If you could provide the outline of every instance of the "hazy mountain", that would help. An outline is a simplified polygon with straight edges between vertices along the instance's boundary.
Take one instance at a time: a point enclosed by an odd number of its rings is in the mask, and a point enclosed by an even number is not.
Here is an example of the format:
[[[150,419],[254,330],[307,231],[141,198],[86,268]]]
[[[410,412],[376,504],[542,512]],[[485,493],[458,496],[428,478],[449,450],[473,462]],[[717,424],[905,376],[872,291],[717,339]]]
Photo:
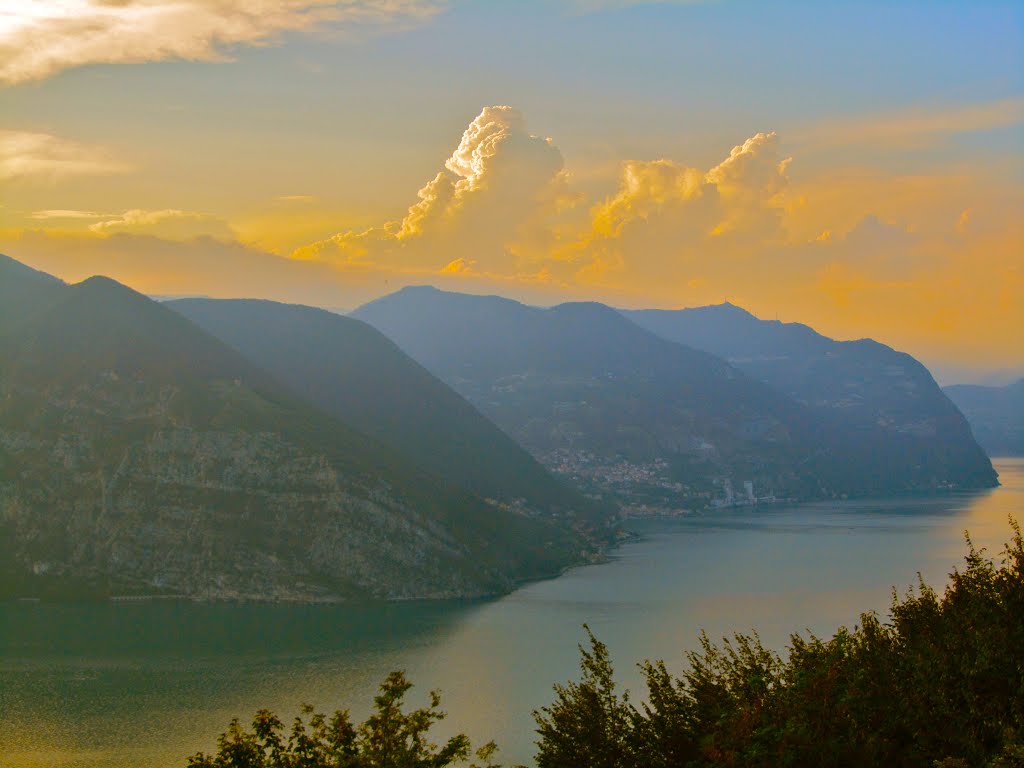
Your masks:
[[[408,288],[364,306],[353,314],[393,338],[404,350],[462,394],[552,468],[590,487],[617,493],[630,504],[656,497],[722,497],[726,478],[740,493],[743,480],[752,480],[756,492],[808,496],[900,490],[942,484],[930,467],[892,466],[890,450],[848,449],[849,435],[824,423],[815,412],[712,355],[661,339],[601,304],[566,304],[550,309],[532,308],[507,299],[447,293],[431,288]],[[918,455],[907,455],[903,463],[918,463]]]
[[[1024,456],[1024,378],[1006,386],[952,385],[943,390],[966,417],[978,441],[991,456]]]
[[[0,263],[0,286],[11,296],[41,290],[39,303],[27,302],[0,327],[0,594],[53,594],[166,593],[208,597],[327,599],[360,596],[407,597],[474,595],[505,590],[518,579],[550,573],[574,560],[579,548],[573,537],[549,523],[497,507],[413,469],[368,438],[297,398],[268,374],[182,316],[105,277],[70,286],[48,281],[7,260]]]
[[[923,478],[932,477],[935,483],[969,487],[990,486],[995,480],[995,472],[974,439],[964,417],[944,394],[925,367],[909,355],[869,339],[841,342],[821,335],[806,325],[763,320],[729,303],[691,309],[622,311],[627,318],[664,338],[710,352],[814,410],[834,430],[844,430],[851,455],[864,451],[884,451],[896,474],[916,473]]]
[[[318,309],[256,300],[180,300],[166,304],[258,364],[311,403],[375,439],[431,473],[482,496],[525,507],[536,514],[596,514],[595,505],[568,484],[553,477],[533,457],[448,386],[417,364],[381,333],[363,322]]]
[[[0,312],[0,331],[18,321],[26,311],[44,306],[63,295],[64,283],[55,277],[33,269],[0,253]]]

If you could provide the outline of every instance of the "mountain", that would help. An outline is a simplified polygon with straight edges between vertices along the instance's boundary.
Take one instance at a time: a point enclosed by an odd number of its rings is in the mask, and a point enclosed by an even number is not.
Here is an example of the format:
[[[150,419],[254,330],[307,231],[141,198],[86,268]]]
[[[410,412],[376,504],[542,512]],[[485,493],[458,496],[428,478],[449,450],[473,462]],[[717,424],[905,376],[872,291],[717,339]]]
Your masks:
[[[951,385],[942,389],[966,417],[978,441],[991,456],[1024,456],[1024,378],[1006,386]]]
[[[166,304],[242,354],[317,407],[364,433],[428,472],[483,497],[525,508],[531,513],[561,517],[598,516],[601,510],[568,484],[553,477],[533,457],[460,396],[400,350],[393,342],[365,323],[321,309],[265,301],[187,299]]]
[[[9,259],[0,261],[0,285],[9,296],[35,294],[39,302],[25,302],[0,325],[0,596],[91,596],[156,593],[216,598],[294,599],[397,598],[481,595],[504,591],[520,580],[549,574],[578,560],[579,541],[563,528],[481,499],[412,467],[371,439],[303,401],[267,373],[180,315],[107,278],[95,277],[73,286],[45,279]]]
[[[893,471],[886,451],[862,450],[854,455],[846,449],[849,434],[831,429],[810,409],[712,355],[657,337],[603,304],[575,303],[542,310],[493,296],[472,296],[419,287],[407,288],[359,308],[353,315],[381,330],[410,355],[468,399],[552,469],[575,480],[592,493],[610,496],[631,508],[697,506],[748,494],[743,482],[751,480],[754,495],[813,497],[934,487],[931,471]]]
[[[660,337],[720,356],[738,368],[815,411],[833,431],[841,431],[849,437],[849,452],[883,451],[895,474],[917,474],[921,483],[962,487],[989,487],[997,482],[992,465],[972,436],[969,425],[922,364],[909,355],[869,339],[840,342],[821,335],[806,325],[762,320],[740,308],[728,303],[691,309],[622,311],[624,316]]]
[[[40,307],[58,299],[63,293],[64,283],[55,277],[33,269],[5,255],[0,254],[0,308],[0,331],[14,323],[26,312],[31,309]]]

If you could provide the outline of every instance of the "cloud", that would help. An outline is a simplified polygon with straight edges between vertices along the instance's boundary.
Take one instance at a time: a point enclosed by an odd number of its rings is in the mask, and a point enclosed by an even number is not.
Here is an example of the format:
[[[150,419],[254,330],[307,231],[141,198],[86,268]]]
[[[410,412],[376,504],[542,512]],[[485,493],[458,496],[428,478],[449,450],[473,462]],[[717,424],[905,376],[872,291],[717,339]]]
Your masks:
[[[1022,203],[1019,183],[979,170],[918,175],[834,166],[826,173],[795,173],[778,134],[760,132],[735,145],[719,162],[703,169],[670,159],[624,161],[616,184],[603,199],[583,207],[553,142],[528,133],[521,114],[509,108],[489,107],[472,122],[441,171],[423,186],[403,219],[356,233],[343,233],[299,251],[296,255],[328,263],[355,279],[382,278],[391,289],[415,282],[474,292],[497,292],[537,303],[576,298],[597,299],[623,306],[692,306],[731,300],[765,316],[807,322],[839,338],[871,336],[917,353],[979,359],[1003,356],[1015,344],[1014,329],[1024,322],[1024,285],[1019,256],[1024,233],[1018,221]]]
[[[883,250],[904,249],[910,247],[916,240],[912,233],[897,225],[883,221],[874,214],[869,214],[859,221],[856,225],[845,237],[845,241],[855,252],[868,253]]]
[[[295,251],[295,258],[328,260],[334,263],[360,265],[377,264],[401,270],[436,272],[461,258],[468,262],[479,258],[489,269],[504,274],[514,273],[543,251],[543,242],[547,236],[546,218],[565,202],[566,184],[562,156],[551,140],[528,133],[522,115],[510,106],[488,106],[467,127],[460,142],[437,175],[418,190],[418,201],[411,205],[403,219],[360,232],[346,232]]]
[[[349,310],[410,283],[423,282],[422,277],[371,267],[360,268],[286,258],[240,242],[199,236],[182,242],[146,234],[124,233],[101,235],[88,231],[0,230],[0,252],[73,283],[97,274],[107,275],[146,294],[165,296],[203,295],[220,298],[259,298],[318,306],[336,310]],[[546,284],[538,274],[531,282],[475,274],[472,263],[455,263],[449,271],[431,276],[430,281],[447,289],[474,292],[493,292],[497,284],[504,293],[513,293],[537,303],[557,303],[564,289]]]
[[[700,268],[708,258],[733,254],[742,242],[755,242],[762,246],[781,237],[782,205],[778,198],[788,184],[787,169],[790,160],[780,155],[776,133],[759,133],[733,148],[726,159],[706,172],[665,159],[650,161],[628,161],[623,164],[617,193],[592,209],[590,229],[560,253],[565,260],[580,265],[577,277],[586,282],[606,283],[621,280],[625,273],[653,281],[684,276],[695,267]]]
[[[110,235],[118,233],[147,234],[171,240],[184,240],[200,237],[211,237],[227,240],[235,240],[235,234],[224,220],[218,217],[199,212],[175,209],[151,210],[133,209],[88,226],[91,232],[102,235]]]
[[[826,282],[834,286],[836,275],[850,275],[852,269],[860,274],[875,275],[887,281],[904,281],[913,279],[918,272],[932,273],[945,262],[949,244],[943,234],[920,235],[909,230],[903,225],[883,220],[873,212],[864,216],[844,235],[819,238],[812,249],[814,253],[813,264],[828,264],[820,272]]]
[[[482,235],[487,244],[506,245],[526,220],[548,201],[554,183],[563,168],[563,157],[552,141],[528,133],[521,113],[509,106],[494,106],[484,108],[465,130],[459,145],[445,164],[446,172],[441,172],[418,193],[420,201],[410,209],[398,233],[399,239],[431,234]]]
[[[342,275],[327,265],[297,262],[236,242],[201,236],[184,241],[172,240],[151,235],[120,232],[104,236],[89,232],[63,232],[23,230],[18,232],[0,232],[0,252],[71,282],[77,282],[95,274],[107,275],[145,293],[156,295],[208,295],[214,297],[251,297],[312,304],[331,308],[352,307],[386,291],[385,278]]]
[[[919,149],[951,136],[1010,127],[1024,123],[1024,97],[1012,97],[990,102],[928,109],[917,108],[862,117],[823,121],[793,134],[792,140],[808,149],[827,150],[838,147],[867,146],[904,150]]]
[[[790,159],[780,157],[778,136],[774,133],[759,133],[732,149],[728,158],[706,172],[679,165],[669,160],[645,161],[628,161],[623,166],[618,193],[607,202],[595,208],[593,214],[594,231],[600,237],[623,237],[630,229],[666,226],[679,232],[688,241],[764,225],[776,224],[778,208],[772,201],[787,185],[786,169]]]
[[[275,202],[292,203],[311,203],[317,200],[316,195],[300,194],[298,195],[281,195],[274,198]]]
[[[44,180],[50,181],[66,177],[119,174],[131,171],[131,166],[113,158],[110,152],[102,148],[82,144],[46,133],[9,130],[0,130],[0,179],[5,181]]]
[[[584,199],[553,141],[531,133],[522,115],[511,107],[483,108],[397,220],[313,242],[286,259],[233,240],[228,224],[209,214],[172,208],[109,213],[89,210],[42,210],[28,216],[48,232],[0,233],[0,249],[69,280],[104,272],[150,293],[260,296],[332,307],[354,306],[411,283],[428,283],[455,290],[508,295],[539,305],[572,299],[596,299],[622,306],[690,306],[731,300],[763,316],[802,321],[840,338],[871,336],[915,353],[944,359],[1022,361],[1017,328],[1024,326],[1023,194],[1018,180],[999,169],[967,168],[914,174],[849,166],[845,153],[825,171],[809,169],[802,156],[792,165],[780,137],[770,132],[754,134],[702,168],[673,159],[623,161],[618,178]],[[336,211],[306,206],[297,194],[258,212],[263,228],[285,230],[301,218],[309,240],[338,229]],[[397,161],[384,154],[375,161],[383,174]],[[238,218],[232,222],[251,241],[254,230]]]
[[[127,63],[172,59],[222,61],[228,58],[226,50],[239,45],[263,45],[274,42],[283,31],[306,31],[350,25],[387,24],[426,18],[438,12],[444,4],[433,0],[211,0],[50,0],[43,2],[0,0],[0,80],[11,84],[44,78],[66,69],[92,63]]]
[[[441,274],[468,274],[477,262],[474,260],[468,260],[464,258],[459,258],[452,261],[441,270]]]
[[[28,217],[33,220],[70,219],[91,219],[104,218],[111,215],[93,211],[58,209],[46,209],[32,212]]]

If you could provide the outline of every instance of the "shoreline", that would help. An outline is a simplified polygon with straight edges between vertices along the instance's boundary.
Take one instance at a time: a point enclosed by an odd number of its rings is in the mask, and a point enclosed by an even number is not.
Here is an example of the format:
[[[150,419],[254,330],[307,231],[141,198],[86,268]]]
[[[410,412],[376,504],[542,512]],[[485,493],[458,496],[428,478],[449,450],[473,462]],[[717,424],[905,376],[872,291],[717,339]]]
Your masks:
[[[556,579],[575,569],[607,562],[620,546],[643,538],[641,534],[625,529],[630,521],[675,520],[735,513],[744,511],[755,512],[760,508],[770,511],[788,507],[795,508],[805,507],[820,503],[877,501],[946,498],[959,495],[970,496],[990,492],[1002,486],[998,481],[996,486],[972,488],[942,488],[895,491],[884,496],[868,494],[833,498],[789,499],[750,504],[737,504],[691,510],[674,514],[625,515],[620,518],[614,539],[595,551],[586,559],[566,565],[552,572],[527,578],[509,579],[509,589],[468,594],[400,597],[363,597],[351,598],[330,596],[316,597],[202,596],[179,594],[123,594],[86,597],[58,597],[14,596],[0,598],[0,605],[33,604],[57,605],[78,604],[133,604],[159,602],[207,604],[318,605],[367,605],[458,602],[488,602],[505,597],[526,586]],[[1023,457],[1006,457],[1011,461],[1020,461]]]

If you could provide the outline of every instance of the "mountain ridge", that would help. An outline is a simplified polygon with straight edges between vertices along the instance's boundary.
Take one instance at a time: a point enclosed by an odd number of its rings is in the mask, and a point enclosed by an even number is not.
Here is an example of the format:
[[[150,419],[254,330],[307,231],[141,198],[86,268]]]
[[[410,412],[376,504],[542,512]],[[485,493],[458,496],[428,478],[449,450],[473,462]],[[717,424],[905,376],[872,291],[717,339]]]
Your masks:
[[[1024,456],[1024,377],[1012,383],[1002,386],[966,385],[953,385],[942,388],[947,395],[966,416],[978,441],[986,450],[990,456]]]
[[[73,286],[59,285],[54,300],[0,330],[0,593],[5,596],[98,597],[114,594],[173,594],[205,598],[310,600],[476,596],[503,593],[522,580],[552,574],[581,559],[579,540],[559,526],[491,504],[415,469],[376,442],[302,401],[258,367],[184,317],[111,280],[96,277]],[[0,263],[0,283],[9,286],[36,279]]]
[[[434,475],[449,480],[481,496],[509,503],[523,502],[535,513],[547,516],[562,511],[592,518],[598,515],[593,503],[550,475],[536,460],[463,398],[409,357],[375,328],[352,318],[310,307],[257,300],[187,299],[165,303],[275,376],[309,402],[362,431]]]
[[[928,369],[912,356],[870,338],[837,342],[803,324],[760,319],[750,313],[714,305],[682,310],[621,310],[624,316],[668,340],[688,344],[722,357],[743,371],[817,411],[838,429],[848,429],[853,440],[871,440],[875,450],[888,448],[887,441],[870,438],[869,433],[878,430],[920,461],[940,469],[954,485],[988,487],[997,484],[994,468],[975,441],[965,418],[938,386]],[[900,456],[892,454],[891,461],[898,461]]]
[[[419,362],[464,395],[549,466],[573,474],[581,451],[600,454],[603,460],[690,462],[692,481],[698,464],[704,463],[702,493],[720,493],[726,475],[736,485],[747,479],[777,495],[806,497],[990,485],[996,481],[991,465],[964,430],[964,449],[976,466],[958,475],[942,457],[945,446],[930,453],[925,434],[917,438],[912,430],[933,431],[933,424],[906,418],[887,430],[878,423],[848,420],[795,393],[777,388],[738,364],[644,328],[625,313],[594,302],[572,302],[546,309],[529,307],[507,299],[467,295],[420,287],[407,288],[358,308],[352,315],[376,326]],[[861,355],[886,348],[868,339],[850,346]],[[742,323],[753,317],[733,304],[723,309]],[[942,416],[963,419],[948,401]],[[574,461],[561,461],[559,452],[576,452]],[[806,327],[798,333],[829,341]],[[878,387],[892,389],[894,385],[883,376]],[[707,485],[713,477],[717,491]],[[682,482],[685,471],[674,474]]]

